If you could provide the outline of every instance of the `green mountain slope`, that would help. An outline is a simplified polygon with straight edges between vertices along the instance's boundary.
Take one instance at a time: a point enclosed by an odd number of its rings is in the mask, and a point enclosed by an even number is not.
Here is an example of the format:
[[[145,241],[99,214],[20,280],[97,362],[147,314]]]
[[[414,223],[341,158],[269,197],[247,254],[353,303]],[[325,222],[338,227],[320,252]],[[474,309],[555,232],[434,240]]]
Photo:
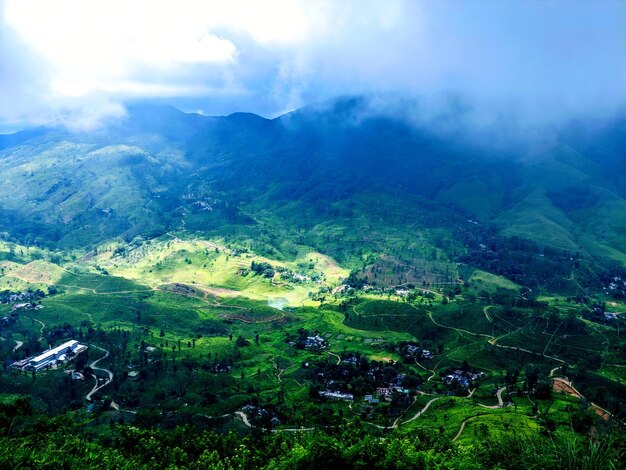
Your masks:
[[[185,114],[167,106],[137,105],[129,108],[129,118],[110,127],[88,134],[72,134],[64,130],[45,129],[1,139],[0,229],[29,243],[83,246],[118,236],[157,235],[176,227],[204,232],[229,227],[258,227],[263,221],[290,227],[295,233],[319,231],[326,224],[345,217],[351,223],[360,218],[372,226],[382,223],[410,232],[416,228],[452,227],[469,219],[482,224],[495,224],[502,234],[532,239],[543,245],[623,259],[624,185],[615,172],[624,167],[625,134],[615,122],[606,123],[584,136],[575,126],[565,129],[540,146],[496,151],[461,132],[444,134],[424,126],[410,125],[400,118],[366,113],[366,98],[348,98],[323,107],[306,108],[270,121],[244,112],[221,118]],[[370,194],[375,198],[370,204],[361,204]]]

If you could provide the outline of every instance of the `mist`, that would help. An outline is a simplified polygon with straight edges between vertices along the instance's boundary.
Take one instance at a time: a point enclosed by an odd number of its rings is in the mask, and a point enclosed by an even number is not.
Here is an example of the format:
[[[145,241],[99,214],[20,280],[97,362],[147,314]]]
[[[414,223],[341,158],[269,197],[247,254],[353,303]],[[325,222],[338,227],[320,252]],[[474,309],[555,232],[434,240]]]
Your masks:
[[[601,117],[620,111],[626,101],[626,3],[619,1],[518,2],[388,1],[305,2],[301,0],[271,0],[261,10],[252,2],[240,1],[230,8],[218,2],[92,2],[88,5],[73,1],[1,0],[0,5],[0,127],[8,130],[42,124],[60,124],[75,129],[91,129],[124,115],[124,105],[141,99],[170,103],[186,111],[218,116],[244,110],[272,118],[306,105],[348,95],[371,95],[371,111],[400,114],[410,122],[433,125],[449,133],[448,124],[485,130],[506,122],[512,133],[528,133],[531,129],[551,127],[578,116]],[[45,23],[30,13],[45,10]],[[441,117],[457,113],[453,122]]]

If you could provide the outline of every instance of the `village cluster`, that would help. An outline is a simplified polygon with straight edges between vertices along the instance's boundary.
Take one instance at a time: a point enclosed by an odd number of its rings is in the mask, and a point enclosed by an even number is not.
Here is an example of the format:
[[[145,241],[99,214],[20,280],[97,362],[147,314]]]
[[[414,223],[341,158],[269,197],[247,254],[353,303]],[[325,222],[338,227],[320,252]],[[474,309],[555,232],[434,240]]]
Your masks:
[[[461,369],[457,369],[448,374],[443,377],[443,382],[446,386],[459,388],[463,389],[467,389],[472,384],[485,376],[484,372],[470,371],[465,371]]]
[[[43,307],[40,302],[42,298],[47,294],[40,290],[29,290],[21,292],[14,292],[9,290],[5,290],[0,293],[0,304],[12,304],[11,311],[38,309],[44,308]]]

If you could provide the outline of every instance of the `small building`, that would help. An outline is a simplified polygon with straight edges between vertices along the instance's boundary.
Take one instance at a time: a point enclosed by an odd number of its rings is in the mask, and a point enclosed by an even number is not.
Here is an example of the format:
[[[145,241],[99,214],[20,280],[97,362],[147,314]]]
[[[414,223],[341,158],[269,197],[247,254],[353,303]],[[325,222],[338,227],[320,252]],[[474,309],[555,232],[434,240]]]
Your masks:
[[[380,402],[380,400],[372,395],[365,395],[363,400],[370,404],[379,404]]]
[[[385,401],[391,401],[392,395],[393,395],[393,391],[389,388],[385,387],[377,387],[376,392],[376,393],[379,397]]]
[[[342,392],[336,391],[320,391],[319,394],[321,397],[339,400],[352,401],[354,400],[354,395],[349,393]]]
[[[318,335],[313,336],[308,336],[304,341],[304,348],[308,350],[315,351],[320,351],[324,350],[328,348],[328,341]]]
[[[14,304],[12,308],[13,311],[18,310],[25,310],[30,309],[32,308],[32,304],[29,302],[26,302],[22,303]]]

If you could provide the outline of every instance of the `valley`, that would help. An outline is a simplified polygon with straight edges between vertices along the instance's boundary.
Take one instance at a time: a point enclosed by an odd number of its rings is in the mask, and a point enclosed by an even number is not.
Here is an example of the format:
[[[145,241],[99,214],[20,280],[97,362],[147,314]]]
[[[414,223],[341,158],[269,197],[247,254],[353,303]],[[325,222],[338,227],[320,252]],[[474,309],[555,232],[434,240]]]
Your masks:
[[[430,429],[461,445],[469,445],[488,432],[490,436],[514,432],[536,434],[552,428],[574,433],[573,421],[590,424],[597,412],[604,427],[621,426],[625,380],[622,318],[606,325],[585,320],[583,312],[609,300],[600,290],[583,300],[561,295],[544,296],[500,276],[465,268],[448,275],[453,282],[424,278],[419,284],[367,284],[377,277],[376,257],[364,269],[343,269],[335,260],[301,246],[295,258],[280,260],[254,254],[247,243],[222,239],[204,239],[181,232],[150,240],[101,245],[79,257],[79,252],[55,253],[43,249],[4,243],[1,284],[9,292],[44,291],[37,310],[16,310],[17,322],[1,329],[3,359],[15,360],[62,338],[77,339],[89,345],[89,366],[84,365],[85,380],[68,380],[62,370],[73,364],[29,374],[6,368],[0,379],[1,392],[5,397],[29,395],[34,405],[53,415],[71,413],[86,416],[84,431],[95,438],[110,433],[109,423],[134,423],[140,426],[194,425],[200,428],[241,433],[254,428],[290,433],[339,426],[346,421],[357,420],[374,434],[392,431],[402,437]],[[623,300],[611,300],[612,310],[626,309]],[[0,305],[0,314],[9,315],[12,304]],[[571,381],[576,384],[576,394],[562,388]],[[390,263],[387,254],[379,262]],[[13,350],[16,341],[24,345]]]
[[[281,466],[301,447],[309,465],[318,445],[366,455],[359,442],[392,443],[383,453],[402,445],[402,459],[432,451],[431,465],[445,461],[485,466],[497,451],[530,458],[526,450],[540,442],[555,459],[564,459],[562,442],[574,442],[579,455],[596,452],[591,436],[601,436],[605,457],[614,462],[623,438],[626,389],[625,294],[622,189],[596,166],[593,154],[579,156],[574,149],[583,145],[566,132],[542,160],[539,170],[522,153],[505,160],[473,160],[479,148],[458,149],[462,142],[416,130],[386,117],[355,124],[347,117],[365,107],[361,99],[344,99],[330,110],[304,109],[271,121],[252,115],[209,118],[160,107],[138,107],[103,135],[44,129],[0,150],[0,230],[0,355],[5,366],[0,374],[0,423],[8,437],[0,446],[42,427],[49,447],[56,444],[48,419],[115,460],[123,453],[138,465],[149,465],[133,450],[157,439],[163,460],[176,467],[179,433],[198,433],[183,451],[200,460],[202,438],[223,444],[212,459],[247,462],[236,453],[233,438],[262,460],[264,446],[284,446],[273,454]],[[71,361],[33,371],[9,365],[73,339],[89,347]],[[339,122],[336,134],[326,131],[325,121]],[[606,151],[620,164],[619,145]],[[407,167],[401,150],[417,155]],[[574,180],[589,188],[578,195]]]

